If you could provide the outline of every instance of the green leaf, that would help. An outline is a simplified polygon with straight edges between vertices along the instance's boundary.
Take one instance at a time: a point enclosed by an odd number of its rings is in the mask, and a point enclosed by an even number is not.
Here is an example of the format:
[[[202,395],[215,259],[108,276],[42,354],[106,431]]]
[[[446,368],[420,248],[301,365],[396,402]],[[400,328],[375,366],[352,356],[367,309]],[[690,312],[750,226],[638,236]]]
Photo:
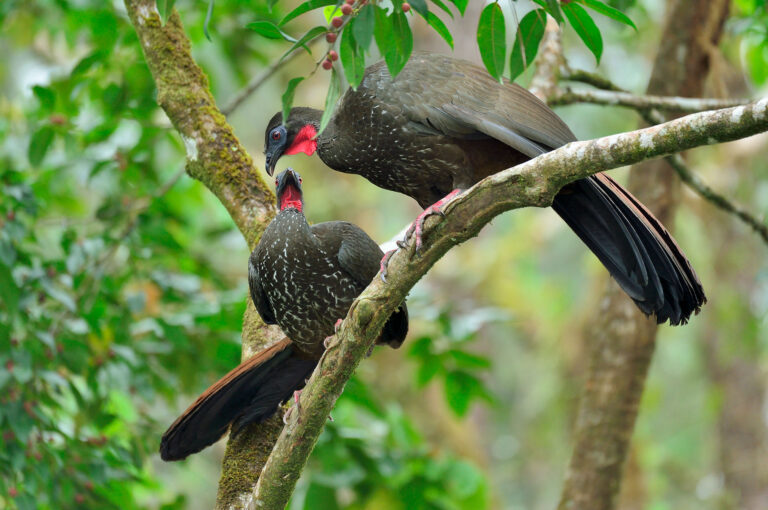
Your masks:
[[[418,387],[424,387],[429,381],[433,379],[442,368],[442,365],[440,361],[437,357],[424,357],[417,370],[416,377],[416,383]]]
[[[297,17],[309,11],[330,5],[334,5],[337,4],[337,0],[308,0],[301,4],[284,17],[279,23],[280,27]]]
[[[441,19],[431,12],[427,12],[426,22],[441,36],[452,49],[454,48],[454,41],[449,29],[446,26]]]
[[[266,38],[276,40],[283,39],[293,43],[298,41],[294,38],[293,38],[281,30],[278,26],[271,22],[266,20],[262,20],[246,24],[246,28],[253,31]]]
[[[413,49],[413,40],[411,31],[404,13],[397,10],[387,17],[385,9],[376,7],[376,23],[374,31],[374,35],[378,48],[382,52],[390,74],[394,77],[400,72],[407,62]]]
[[[56,97],[54,91],[50,88],[38,85],[35,85],[32,89],[34,94],[40,102],[43,109],[50,111],[54,109]]]
[[[537,4],[541,6],[546,12],[553,16],[553,17],[558,23],[562,23],[563,21],[562,11],[560,9],[560,5],[557,0],[532,0]]]
[[[463,17],[467,6],[469,1],[469,0],[448,0],[455,5]]]
[[[295,92],[297,87],[304,79],[304,77],[298,77],[290,80],[285,91],[282,96],[282,109],[283,119],[287,119],[294,100]]]
[[[409,0],[409,3],[413,9],[423,17],[426,18],[429,12],[426,0]]]
[[[302,46],[307,52],[311,54],[311,50],[305,45],[317,37],[327,32],[327,27],[322,25],[321,26],[317,26],[311,29],[292,45],[290,49],[283,54],[281,60],[285,58],[297,48]]]
[[[469,369],[488,369],[491,365],[491,361],[487,358],[456,349],[452,349],[446,352],[454,359],[456,366]]]
[[[603,49],[603,42],[599,30],[592,19],[583,7],[577,4],[572,3],[562,5],[562,8],[569,22],[585,44],[595,56],[599,64]]]
[[[637,32],[637,28],[633,22],[629,17],[619,10],[598,0],[580,0],[585,6],[616,21],[632,27]]]
[[[166,24],[172,12],[176,0],[156,0],[156,6],[158,11],[163,25]]]
[[[340,2],[337,2],[336,4],[325,7],[322,12],[327,23],[330,23],[333,18],[338,16],[342,16],[341,12],[339,8]]]
[[[54,138],[54,130],[49,126],[43,126],[31,137],[28,149],[28,158],[32,166],[38,166],[44,158]]]
[[[343,30],[342,37],[339,47],[339,52],[342,65],[346,77],[352,87],[355,91],[362,80],[365,69],[365,60],[363,50],[357,46],[352,30]]]
[[[498,3],[493,3],[486,6],[481,13],[478,25],[477,36],[477,40],[483,63],[490,74],[495,78],[500,80],[504,70],[506,45],[505,37],[505,22],[503,12]]]
[[[270,13],[272,12],[272,9],[277,2],[279,0],[267,0],[267,7]]]
[[[442,10],[448,14],[451,19],[453,19],[453,14],[448,6],[441,0],[430,0]]]
[[[325,103],[325,107],[323,115],[321,119],[319,134],[323,131],[327,125],[334,111],[336,102],[340,96],[341,90],[341,85],[339,77],[334,67],[331,71],[331,77],[328,92]]]
[[[367,51],[370,46],[373,37],[375,24],[375,7],[371,4],[365,4],[360,10],[354,21],[352,28],[352,32],[355,40],[360,48]]]
[[[515,36],[515,40],[510,58],[510,79],[513,80],[519,76],[533,61],[536,55],[541,40],[545,32],[546,20],[546,14],[543,9],[537,9],[526,14],[520,22]]]

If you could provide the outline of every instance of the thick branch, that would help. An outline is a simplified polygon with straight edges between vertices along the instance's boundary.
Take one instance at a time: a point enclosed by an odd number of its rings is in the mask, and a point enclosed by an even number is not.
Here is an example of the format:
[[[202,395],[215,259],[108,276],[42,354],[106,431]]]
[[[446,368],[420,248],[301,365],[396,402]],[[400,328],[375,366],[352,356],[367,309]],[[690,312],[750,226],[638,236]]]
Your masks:
[[[137,33],[144,55],[157,87],[157,99],[184,141],[187,151],[187,172],[211,190],[226,208],[249,245],[254,246],[274,214],[274,197],[255,170],[251,159],[216,106],[210,91],[207,78],[191,57],[189,41],[184,32],[178,14],[174,11],[166,25],[162,24],[154,0],[125,0],[126,9]],[[216,507],[223,508],[237,507],[243,494],[249,494],[271,450],[281,426],[278,420],[250,427],[229,444],[225,456]],[[278,327],[265,327],[249,299],[243,323],[243,359],[282,337]]]
[[[301,397],[301,411],[295,414],[283,430],[262,473],[252,498],[248,503],[249,508],[283,510],[330,412],[348,379],[376,338],[388,317],[430,267],[452,247],[476,235],[485,224],[503,211],[529,206],[548,206],[563,185],[597,172],[707,144],[732,140],[768,130],[768,97],[759,102],[738,108],[696,114],[646,129],[583,142],[575,142],[518,166],[488,177],[445,205],[445,218],[428,221],[424,232],[425,243],[417,256],[414,252],[413,243],[390,258],[388,280],[375,279],[353,304],[340,329],[337,341],[330,347],[314,372]]]
[[[127,10],[139,38],[146,60],[157,86],[157,100],[183,139],[187,152],[187,170],[190,175],[204,183],[221,201],[250,245],[253,246],[274,213],[274,196],[255,170],[251,159],[216,106],[206,76],[192,58],[189,41],[183,30],[178,13],[174,12],[164,27],[153,0],[124,0]]]

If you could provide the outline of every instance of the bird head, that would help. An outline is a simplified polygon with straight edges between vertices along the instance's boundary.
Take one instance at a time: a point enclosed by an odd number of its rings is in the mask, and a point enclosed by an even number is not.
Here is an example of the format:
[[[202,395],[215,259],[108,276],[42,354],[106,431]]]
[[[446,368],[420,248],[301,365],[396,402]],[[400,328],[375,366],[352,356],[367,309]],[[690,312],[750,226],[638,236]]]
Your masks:
[[[291,108],[288,120],[284,122],[281,111],[274,115],[268,124],[265,135],[265,148],[266,170],[269,176],[273,175],[277,161],[281,156],[297,154],[302,152],[308,155],[313,155],[317,148],[317,138],[322,111],[303,107]]]
[[[296,209],[301,213],[303,205],[302,179],[299,173],[290,168],[282,172],[276,177],[275,181],[277,201],[279,207],[281,211],[291,207]]]

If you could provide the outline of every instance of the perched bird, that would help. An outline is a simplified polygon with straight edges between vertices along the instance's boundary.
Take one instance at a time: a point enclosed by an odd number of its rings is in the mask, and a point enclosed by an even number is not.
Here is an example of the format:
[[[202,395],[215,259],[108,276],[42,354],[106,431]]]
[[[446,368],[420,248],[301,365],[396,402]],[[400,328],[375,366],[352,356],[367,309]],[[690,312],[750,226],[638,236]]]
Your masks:
[[[261,318],[268,324],[278,324],[288,337],[243,363],[205,391],[169,428],[162,437],[160,451],[162,460],[180,460],[216,442],[232,423],[231,434],[236,434],[247,424],[262,421],[274,414],[281,403],[287,401],[294,392],[302,388],[324,351],[324,339],[334,334],[337,320],[344,317],[353,301],[377,274],[383,253],[372,239],[358,227],[348,222],[336,221],[309,225],[304,215],[301,177],[289,168],[276,178],[276,193],[280,211],[267,228],[249,260],[249,283],[251,297]],[[377,342],[397,349],[405,339],[408,329],[408,313],[404,302],[389,318]]]
[[[301,106],[292,109],[286,122],[278,112],[269,122],[266,132],[266,167],[271,175],[280,156],[300,153],[317,154],[326,165],[338,171],[359,174],[377,186],[413,197],[426,212],[437,211],[444,199],[490,175],[576,140],[568,126],[547,106],[522,87],[508,81],[500,83],[475,64],[442,55],[416,52],[400,73],[393,79],[382,61],[368,67],[357,90],[350,89],[342,96],[326,128],[318,134],[322,111]],[[599,259],[622,288],[646,315],[655,314],[657,322],[683,323],[707,301],[696,273],[670,234],[640,202],[608,176],[601,173],[565,186],[554,199],[552,207]]]

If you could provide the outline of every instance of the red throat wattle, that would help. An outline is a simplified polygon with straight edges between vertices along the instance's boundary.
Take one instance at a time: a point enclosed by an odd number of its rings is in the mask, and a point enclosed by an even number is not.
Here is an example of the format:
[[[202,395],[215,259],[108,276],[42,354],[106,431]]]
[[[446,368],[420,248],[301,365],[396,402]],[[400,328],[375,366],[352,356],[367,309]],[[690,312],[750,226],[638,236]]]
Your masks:
[[[291,207],[296,208],[300,213],[302,210],[302,196],[300,191],[295,186],[288,184],[284,190],[280,197],[280,209],[281,211]]]
[[[317,142],[315,138],[317,132],[314,126],[309,124],[301,128],[294,139],[292,144],[284,153],[284,155],[293,155],[302,152],[310,156],[317,150]]]

